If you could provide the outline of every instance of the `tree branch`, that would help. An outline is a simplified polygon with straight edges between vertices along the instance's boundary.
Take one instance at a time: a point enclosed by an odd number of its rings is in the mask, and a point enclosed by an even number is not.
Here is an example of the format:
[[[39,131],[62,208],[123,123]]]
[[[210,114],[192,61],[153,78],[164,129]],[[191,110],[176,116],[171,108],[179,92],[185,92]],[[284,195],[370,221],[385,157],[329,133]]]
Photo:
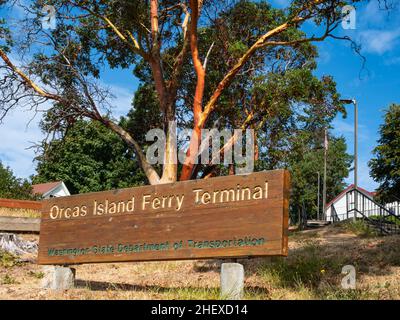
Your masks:
[[[102,118],[100,119],[96,119],[107,127],[119,135],[127,144],[133,148],[137,156],[142,169],[143,169],[151,185],[159,184],[160,178],[158,174],[154,168],[149,164],[140,146],[134,138],[126,131],[121,127],[110,120],[106,118]]]
[[[149,60],[149,55],[142,48],[137,40],[131,32],[127,31],[125,31],[128,35],[132,42],[128,41],[127,37],[119,29],[109,18],[103,15],[97,13],[90,9],[89,7],[78,4],[72,1],[69,1],[71,4],[88,12],[92,15],[98,18],[107,24],[113,31],[134,53],[138,54],[144,58],[145,60]]]
[[[83,107],[75,106],[69,101],[60,96],[48,92],[41,88],[36,84],[21,70],[13,64],[3,50],[0,49],[0,56],[13,73],[18,75],[26,87],[30,87],[32,89],[40,96],[44,98],[59,102],[67,107],[69,106],[74,113],[79,114],[100,122],[116,133],[131,147],[132,147],[139,160],[139,162],[148,179],[151,184],[155,184],[159,183],[160,179],[154,168],[147,162],[146,158],[137,142],[133,138],[132,136],[121,127],[110,120],[101,116],[95,102],[92,97],[88,87],[84,80],[80,76],[73,68],[68,59],[62,54],[61,54],[81,84],[83,89],[83,93],[91,107],[92,113]],[[15,100],[19,102],[19,99]]]
[[[48,92],[45,90],[41,88],[30,79],[25,73],[12,63],[4,51],[0,49],[0,56],[7,66],[15,73],[20,77],[27,87],[29,87],[34,90],[37,94],[45,98],[55,100],[61,102],[63,101],[62,97],[59,96]]]
[[[193,104],[194,124],[195,127],[198,126],[202,111],[202,101],[204,92],[205,80],[205,71],[199,57],[198,44],[197,31],[197,27],[199,15],[199,4],[197,0],[190,0],[190,5],[192,13],[191,21],[190,26],[190,43],[193,62],[195,70],[197,76],[197,80]]]
[[[206,70],[206,69],[208,58],[214,45],[214,42],[213,42],[210,47],[208,51],[204,61],[203,64],[203,69]]]
[[[281,33],[289,28],[293,24],[299,23],[305,19],[298,16],[291,20],[273,29],[266,33],[262,36],[253,44],[224,77],[220,82],[209,100],[206,105],[203,112],[198,124],[201,128],[205,123],[208,117],[215,107],[217,101],[224,90],[228,87],[230,83],[234,78],[246,62],[252,57],[256,50],[264,46],[267,40],[276,35]]]

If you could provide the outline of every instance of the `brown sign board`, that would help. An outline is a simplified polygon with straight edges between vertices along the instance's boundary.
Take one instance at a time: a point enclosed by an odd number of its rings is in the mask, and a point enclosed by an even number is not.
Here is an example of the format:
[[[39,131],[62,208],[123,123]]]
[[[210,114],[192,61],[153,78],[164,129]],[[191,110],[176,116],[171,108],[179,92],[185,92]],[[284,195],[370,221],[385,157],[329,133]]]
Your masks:
[[[249,174],[188,181],[159,185],[138,187],[55,198],[43,201],[38,258],[38,264],[70,264],[110,262],[195,259],[287,255],[288,247],[288,237],[289,173],[285,170],[275,170]]]

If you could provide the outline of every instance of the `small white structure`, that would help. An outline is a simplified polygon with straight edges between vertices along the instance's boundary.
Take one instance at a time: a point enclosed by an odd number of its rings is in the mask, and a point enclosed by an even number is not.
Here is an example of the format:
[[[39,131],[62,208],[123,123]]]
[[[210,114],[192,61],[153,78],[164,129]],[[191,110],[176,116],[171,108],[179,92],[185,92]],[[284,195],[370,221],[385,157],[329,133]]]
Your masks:
[[[363,217],[378,216],[383,214],[386,215],[390,212],[396,215],[400,215],[400,202],[394,202],[383,205],[374,201],[375,192],[370,192],[357,186],[357,192],[354,191],[354,185],[352,184],[344,190],[336,197],[326,205],[326,209],[325,213],[326,221],[330,221],[332,222],[346,220],[354,217],[354,213],[356,212],[356,217]]]
[[[63,181],[55,181],[57,182],[53,182],[38,184],[33,185],[33,193],[38,195],[42,195],[43,199],[48,199],[53,197],[57,197],[70,196],[70,193]]]
[[[354,189],[354,185],[352,184],[342,191],[342,192],[326,205],[326,209],[325,216],[327,221],[335,221],[335,212],[336,214],[336,219],[340,221],[348,219],[353,218],[354,210],[354,205],[355,201],[354,197],[355,193],[350,191]],[[368,191],[362,188],[358,187],[357,190],[368,198],[373,201],[374,193]],[[357,202],[360,203],[361,199]]]
[[[400,215],[400,201],[394,201],[396,202],[389,203],[385,205],[386,209],[387,209],[391,212],[396,215]]]

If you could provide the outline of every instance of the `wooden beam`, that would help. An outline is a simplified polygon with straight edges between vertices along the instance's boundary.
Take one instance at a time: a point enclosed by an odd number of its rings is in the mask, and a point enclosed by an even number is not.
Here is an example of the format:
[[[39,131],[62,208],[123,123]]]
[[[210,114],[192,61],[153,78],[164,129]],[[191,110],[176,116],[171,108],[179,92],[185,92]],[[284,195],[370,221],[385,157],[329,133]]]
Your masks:
[[[39,232],[40,230],[40,218],[33,218],[11,217],[0,217],[0,231],[22,232]]]
[[[41,210],[42,206],[42,202],[40,201],[21,200],[11,199],[4,199],[0,198],[0,207],[10,208],[25,209],[37,210]]]

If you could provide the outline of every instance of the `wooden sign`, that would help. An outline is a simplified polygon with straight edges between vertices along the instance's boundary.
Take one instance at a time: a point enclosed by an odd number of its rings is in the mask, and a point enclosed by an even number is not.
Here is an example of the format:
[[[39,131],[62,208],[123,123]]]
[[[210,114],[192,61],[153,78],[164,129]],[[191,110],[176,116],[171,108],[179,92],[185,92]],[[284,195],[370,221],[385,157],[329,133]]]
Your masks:
[[[283,255],[287,255],[288,212],[289,198],[289,173],[284,170],[276,170],[237,176],[230,176],[160,185],[139,187],[55,198],[43,201],[38,258],[38,264],[73,264],[102,262],[167,260]]]

